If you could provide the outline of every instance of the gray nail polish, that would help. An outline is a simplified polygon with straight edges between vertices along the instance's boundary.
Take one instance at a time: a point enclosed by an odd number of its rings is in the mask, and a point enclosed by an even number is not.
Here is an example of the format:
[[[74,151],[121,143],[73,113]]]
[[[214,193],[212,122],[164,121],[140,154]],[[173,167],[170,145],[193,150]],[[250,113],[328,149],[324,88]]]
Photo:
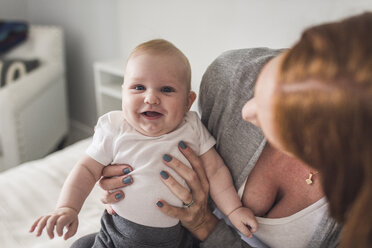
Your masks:
[[[168,173],[164,171],[161,171],[160,174],[164,179],[168,179],[169,177]]]
[[[118,194],[115,194],[115,198],[118,200],[122,198],[122,195],[120,193],[116,193]]]
[[[167,154],[166,153],[163,157],[163,158],[166,162],[170,162],[172,159],[172,157]]]
[[[156,203],[158,207],[163,207],[163,203],[160,201],[159,201]]]
[[[127,177],[123,179],[123,183],[126,184],[130,184],[132,182],[132,178],[131,177]]]
[[[187,146],[182,140],[181,142],[180,140],[179,145],[182,149],[186,149],[187,147]]]
[[[123,169],[123,171],[124,175],[128,174],[132,171],[128,168],[127,168]]]

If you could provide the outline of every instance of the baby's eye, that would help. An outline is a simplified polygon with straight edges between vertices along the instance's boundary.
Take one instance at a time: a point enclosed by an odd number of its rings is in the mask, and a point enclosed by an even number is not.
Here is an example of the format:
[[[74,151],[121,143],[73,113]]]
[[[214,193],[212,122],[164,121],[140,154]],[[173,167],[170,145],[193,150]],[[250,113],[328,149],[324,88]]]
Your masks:
[[[161,91],[167,93],[174,92],[175,91],[174,88],[167,86],[164,87],[163,88],[162,86]]]
[[[140,91],[145,90],[145,87],[141,85],[137,85],[136,87],[135,85],[135,89]]]

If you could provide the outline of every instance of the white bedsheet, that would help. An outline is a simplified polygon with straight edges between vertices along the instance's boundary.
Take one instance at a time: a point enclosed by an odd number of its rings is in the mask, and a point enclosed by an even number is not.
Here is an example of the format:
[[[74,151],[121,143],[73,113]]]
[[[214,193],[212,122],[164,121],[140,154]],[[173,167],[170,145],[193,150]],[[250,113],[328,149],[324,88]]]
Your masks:
[[[103,204],[99,202],[100,196],[100,191],[98,187],[95,187],[90,195],[87,199],[79,216],[79,226],[77,234],[65,242],[62,238],[57,236],[51,241],[44,231],[44,234],[38,238],[28,232],[31,225],[36,218],[53,210],[56,204],[59,193],[65,179],[77,160],[81,157],[91,141],[91,137],[68,147],[63,150],[52,154],[43,159],[25,163],[17,167],[0,174],[0,248],[44,248],[48,247],[57,248],[65,248],[70,246],[74,240],[86,234],[98,231],[100,226],[100,218],[104,209]]]

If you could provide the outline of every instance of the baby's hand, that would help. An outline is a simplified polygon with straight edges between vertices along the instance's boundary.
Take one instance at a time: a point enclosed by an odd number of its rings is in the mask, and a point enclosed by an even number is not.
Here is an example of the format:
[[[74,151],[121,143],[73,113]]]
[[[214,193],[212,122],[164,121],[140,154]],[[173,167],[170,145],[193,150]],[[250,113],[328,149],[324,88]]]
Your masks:
[[[64,236],[65,241],[66,240],[71,237],[76,233],[78,225],[78,215],[77,211],[71,208],[66,207],[62,207],[57,209],[51,214],[39,217],[33,224],[29,231],[33,232],[36,230],[36,235],[37,237],[41,235],[45,227],[48,235],[52,240],[54,237],[54,227],[58,235],[58,236],[62,236],[64,227],[67,227],[67,231]]]
[[[258,225],[258,224],[253,213],[249,208],[241,207],[235,210],[228,215],[228,217],[233,225],[244,235],[248,237],[252,237],[252,233],[257,231]]]

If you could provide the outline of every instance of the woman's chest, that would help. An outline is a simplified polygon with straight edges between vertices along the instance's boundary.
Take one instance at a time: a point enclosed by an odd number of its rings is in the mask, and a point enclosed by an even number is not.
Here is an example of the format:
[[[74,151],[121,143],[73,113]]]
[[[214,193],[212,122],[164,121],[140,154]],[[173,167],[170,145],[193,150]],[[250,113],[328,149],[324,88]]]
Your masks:
[[[309,175],[310,169],[297,160],[287,156],[278,156],[274,154],[271,159],[267,154],[263,154],[263,159],[259,159],[256,165],[247,179],[242,196],[242,201],[244,205],[251,208],[257,216],[263,216],[271,218],[277,218],[289,216],[298,212],[316,202],[324,196],[322,189],[319,175],[314,176],[312,184],[305,182]]]

